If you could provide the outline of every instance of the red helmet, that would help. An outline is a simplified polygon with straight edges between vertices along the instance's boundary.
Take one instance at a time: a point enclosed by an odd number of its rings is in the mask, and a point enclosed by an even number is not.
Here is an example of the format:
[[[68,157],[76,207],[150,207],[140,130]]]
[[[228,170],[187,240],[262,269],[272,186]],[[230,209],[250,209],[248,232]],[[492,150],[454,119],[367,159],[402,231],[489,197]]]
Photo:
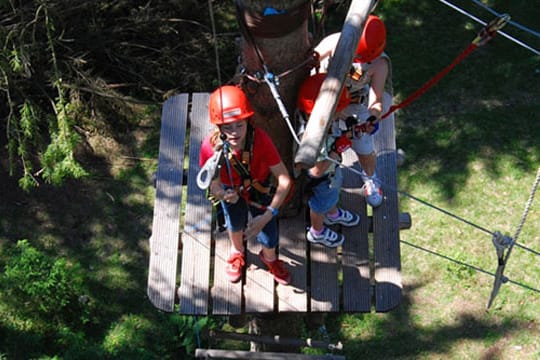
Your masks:
[[[219,125],[236,122],[248,118],[254,114],[254,112],[250,103],[242,89],[237,86],[229,85],[225,85],[217,89],[210,95],[209,102],[209,111],[210,121],[212,124]]]
[[[300,88],[299,93],[297,100],[297,108],[306,113],[311,114],[320,90],[322,83],[326,76],[326,73],[318,73],[307,78],[302,84]],[[350,96],[349,91],[345,88],[343,88],[336,108],[336,112],[340,111],[350,104]]]
[[[356,50],[356,54],[360,62],[366,63],[372,61],[382,53],[386,45],[386,29],[383,21],[378,17],[374,15],[369,15]]]

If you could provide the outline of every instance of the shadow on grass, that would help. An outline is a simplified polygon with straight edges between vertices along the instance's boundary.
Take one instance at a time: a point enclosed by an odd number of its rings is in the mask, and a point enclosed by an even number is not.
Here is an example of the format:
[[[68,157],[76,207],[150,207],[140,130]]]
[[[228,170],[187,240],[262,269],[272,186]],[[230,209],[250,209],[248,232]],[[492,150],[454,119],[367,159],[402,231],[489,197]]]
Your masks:
[[[471,313],[463,312],[456,316],[454,323],[424,326],[414,322],[411,312],[411,298],[409,294],[422,284],[411,284],[404,287],[404,294],[402,304],[392,312],[385,314],[330,315],[328,319],[328,331],[332,334],[338,334],[344,345],[343,354],[349,359],[359,359],[363,358],[376,359],[382,359],[415,358],[429,354],[430,358],[445,358],[456,343],[469,340],[477,340],[486,343],[493,343],[515,331],[521,331],[527,324],[516,320],[512,320],[499,323]],[[363,323],[364,330],[352,337],[342,332],[344,322],[356,322]],[[495,346],[484,350],[483,358],[497,358],[501,350]],[[344,316],[348,318],[344,321]]]
[[[129,158],[123,154],[143,154],[147,157],[157,156],[157,144],[159,137],[159,126],[155,125],[142,130],[132,125],[117,137],[115,147],[109,150],[115,152],[116,163],[89,152],[84,154],[81,163],[92,172],[88,178],[80,180],[68,180],[60,187],[44,184],[26,193],[19,188],[16,176],[9,176],[7,166],[3,161],[0,167],[0,244],[2,248],[14,244],[21,239],[28,239],[32,245],[53,258],[65,258],[74,263],[79,263],[85,271],[85,284],[95,313],[85,328],[89,340],[93,337],[102,338],[106,330],[125,314],[146,312],[158,314],[146,299],[146,290],[148,258],[147,249],[153,210],[148,194],[148,188],[151,184],[146,163]],[[14,330],[9,330],[10,346],[17,344],[19,339],[31,336],[35,345],[39,335],[23,332],[19,334]],[[142,142],[137,139],[134,130],[146,132]],[[43,343],[44,348],[54,348],[53,341]]]

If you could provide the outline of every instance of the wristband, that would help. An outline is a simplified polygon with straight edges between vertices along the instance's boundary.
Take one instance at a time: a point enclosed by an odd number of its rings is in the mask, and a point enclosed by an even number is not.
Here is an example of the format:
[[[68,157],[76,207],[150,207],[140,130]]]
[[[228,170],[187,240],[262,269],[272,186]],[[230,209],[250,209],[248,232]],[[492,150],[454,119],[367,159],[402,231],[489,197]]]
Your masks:
[[[271,211],[273,217],[276,217],[278,214],[279,210],[270,206],[268,206],[267,205],[266,210]]]

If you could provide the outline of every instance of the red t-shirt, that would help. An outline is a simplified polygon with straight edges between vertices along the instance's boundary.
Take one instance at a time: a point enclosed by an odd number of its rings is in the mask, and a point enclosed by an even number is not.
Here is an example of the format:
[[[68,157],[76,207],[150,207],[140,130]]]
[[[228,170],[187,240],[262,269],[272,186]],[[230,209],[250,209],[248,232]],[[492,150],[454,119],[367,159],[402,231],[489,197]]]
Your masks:
[[[255,128],[253,142],[253,151],[250,162],[250,173],[252,180],[256,180],[262,182],[267,179],[271,172],[270,167],[277,165],[281,160],[279,153],[268,134],[263,130],[259,128]],[[213,147],[210,143],[210,134],[202,142],[200,151],[199,164],[202,167],[205,163],[213,154]],[[231,185],[225,163],[221,168],[220,177],[221,182],[226,185]],[[242,183],[240,176],[231,165],[232,174],[234,185],[241,185]],[[237,159],[241,159],[241,151],[235,151],[233,152]]]

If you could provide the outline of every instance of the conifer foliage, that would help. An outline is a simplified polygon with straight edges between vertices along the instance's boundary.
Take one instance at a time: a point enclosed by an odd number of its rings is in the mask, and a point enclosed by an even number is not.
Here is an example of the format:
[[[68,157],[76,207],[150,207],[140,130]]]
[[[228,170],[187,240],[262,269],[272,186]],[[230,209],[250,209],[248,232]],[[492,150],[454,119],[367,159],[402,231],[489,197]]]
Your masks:
[[[27,190],[44,182],[60,185],[66,178],[80,178],[88,173],[78,156],[83,148],[87,128],[115,129],[129,127],[131,119],[120,119],[118,108],[134,103],[159,104],[173,92],[206,91],[212,87],[216,77],[213,39],[206,2],[190,1],[129,1],[37,0],[33,1],[1,0],[0,5],[0,120],[0,145],[8,150],[10,173],[19,178],[20,185]],[[217,43],[221,56],[233,56],[236,21],[232,17],[228,28],[220,28]],[[225,62],[223,78],[234,72],[234,60]],[[214,11],[232,14],[231,9],[222,9],[223,5],[215,4]]]

